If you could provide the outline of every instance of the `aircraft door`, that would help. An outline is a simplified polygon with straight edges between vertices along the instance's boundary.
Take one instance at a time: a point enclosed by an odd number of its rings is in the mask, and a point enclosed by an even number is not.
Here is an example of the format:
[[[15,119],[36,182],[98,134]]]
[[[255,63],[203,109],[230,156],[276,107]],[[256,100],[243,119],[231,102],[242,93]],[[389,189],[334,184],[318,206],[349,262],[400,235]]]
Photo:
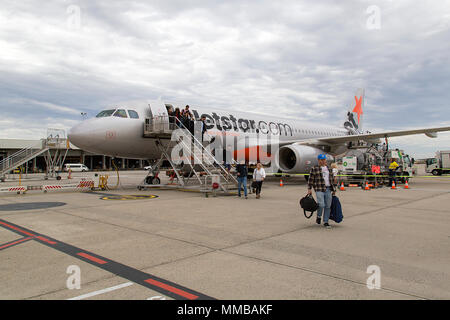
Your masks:
[[[149,105],[151,109],[152,116],[153,127],[155,131],[164,131],[164,129],[167,129],[169,125],[168,116],[167,110],[165,105],[162,101],[158,100],[160,101],[152,101]]]

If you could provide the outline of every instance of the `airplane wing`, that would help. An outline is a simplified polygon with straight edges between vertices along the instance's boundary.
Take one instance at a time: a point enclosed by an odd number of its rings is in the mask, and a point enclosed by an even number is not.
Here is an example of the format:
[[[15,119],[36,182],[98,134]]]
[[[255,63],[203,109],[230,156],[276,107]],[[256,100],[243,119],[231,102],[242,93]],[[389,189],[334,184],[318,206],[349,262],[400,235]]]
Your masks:
[[[450,127],[437,127],[435,128],[418,129],[394,131],[389,131],[378,133],[371,133],[355,135],[333,136],[318,138],[297,140],[291,139],[293,140],[272,141],[280,146],[295,144],[304,145],[330,145],[328,146],[342,145],[347,142],[363,140],[370,142],[383,138],[420,134],[424,134],[432,138],[437,137],[437,132],[450,131]],[[255,139],[246,142],[243,140],[239,141],[238,145],[238,149],[244,148],[245,144],[250,147],[255,146],[265,147],[272,142],[268,140],[259,141]]]
[[[382,138],[395,137],[409,135],[420,134],[424,134],[431,138],[437,138],[437,132],[450,131],[450,127],[438,127],[436,128],[418,129],[395,131],[388,131],[380,133],[371,133],[355,135],[350,135],[335,137],[329,137],[310,139],[296,142],[299,144],[312,144],[319,143],[331,145],[337,144],[341,144],[346,142],[362,140],[368,141],[375,140]]]

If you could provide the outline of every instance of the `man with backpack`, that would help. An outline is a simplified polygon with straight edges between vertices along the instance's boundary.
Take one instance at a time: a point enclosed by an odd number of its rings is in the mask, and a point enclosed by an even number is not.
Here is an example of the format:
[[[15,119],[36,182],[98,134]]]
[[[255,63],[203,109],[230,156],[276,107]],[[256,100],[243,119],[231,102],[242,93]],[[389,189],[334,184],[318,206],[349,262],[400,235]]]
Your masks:
[[[333,183],[334,179],[333,172],[327,164],[326,154],[320,154],[318,157],[319,164],[311,168],[309,175],[308,184],[308,195],[312,194],[312,187],[315,190],[318,204],[319,206],[317,213],[316,223],[321,225],[321,218],[323,213],[324,227],[331,228],[328,222],[330,215],[331,208],[332,198],[335,194],[335,188]]]

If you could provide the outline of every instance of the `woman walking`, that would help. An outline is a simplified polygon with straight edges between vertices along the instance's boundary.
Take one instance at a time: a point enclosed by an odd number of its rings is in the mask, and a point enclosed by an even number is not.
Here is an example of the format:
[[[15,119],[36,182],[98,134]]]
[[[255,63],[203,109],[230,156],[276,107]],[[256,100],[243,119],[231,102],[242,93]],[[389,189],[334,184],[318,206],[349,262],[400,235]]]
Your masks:
[[[260,162],[257,163],[257,168],[254,170],[253,175],[253,180],[256,184],[256,198],[259,199],[260,197],[261,190],[262,186],[262,184],[266,176],[266,175],[265,171]]]

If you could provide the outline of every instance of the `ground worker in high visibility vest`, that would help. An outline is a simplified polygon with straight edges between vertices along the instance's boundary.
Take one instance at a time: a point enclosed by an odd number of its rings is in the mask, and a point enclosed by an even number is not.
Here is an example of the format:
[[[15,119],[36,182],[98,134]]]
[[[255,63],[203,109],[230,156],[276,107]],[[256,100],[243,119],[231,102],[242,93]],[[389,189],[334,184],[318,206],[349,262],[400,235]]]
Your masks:
[[[395,177],[396,171],[399,166],[395,161],[395,159],[392,159],[392,161],[390,165],[389,166],[389,184],[387,185],[391,186],[393,181],[396,183]]]

